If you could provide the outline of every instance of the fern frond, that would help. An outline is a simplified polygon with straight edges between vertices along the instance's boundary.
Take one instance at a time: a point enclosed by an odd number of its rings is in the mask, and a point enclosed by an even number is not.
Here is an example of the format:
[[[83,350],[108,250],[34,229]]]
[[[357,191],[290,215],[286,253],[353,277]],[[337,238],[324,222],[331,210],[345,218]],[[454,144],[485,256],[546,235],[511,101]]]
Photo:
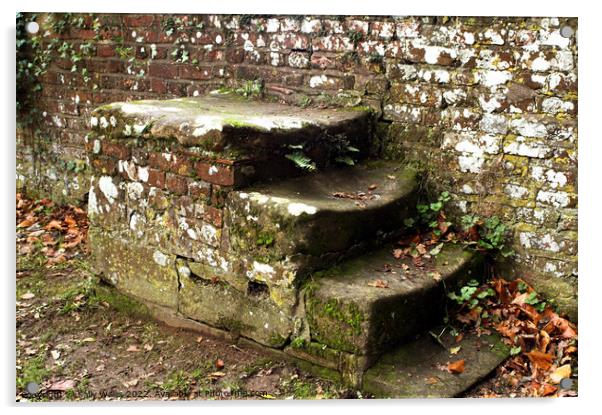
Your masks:
[[[309,158],[301,152],[293,152],[295,153],[286,154],[285,157],[295,163],[297,167],[305,169],[309,171],[315,171],[316,167],[315,163]]]

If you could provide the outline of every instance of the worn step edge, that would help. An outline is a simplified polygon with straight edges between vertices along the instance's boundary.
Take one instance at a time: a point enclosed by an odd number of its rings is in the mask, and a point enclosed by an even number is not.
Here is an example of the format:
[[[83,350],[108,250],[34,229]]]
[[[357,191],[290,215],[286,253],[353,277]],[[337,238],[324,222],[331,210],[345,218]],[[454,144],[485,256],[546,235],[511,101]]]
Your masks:
[[[304,297],[311,340],[335,349],[367,357],[366,364],[373,362],[379,355],[430,326],[439,323],[444,314],[446,297],[445,292],[470,279],[480,277],[478,270],[483,262],[482,255],[453,244],[447,244],[431,266],[440,273],[441,282],[434,281],[429,269],[419,269],[410,264],[409,277],[400,280],[402,273],[395,275],[391,272],[375,271],[383,268],[384,263],[395,263],[390,247],[385,247],[357,258],[350,260],[322,273],[320,277],[309,280],[304,289]],[[390,288],[377,288],[368,285],[378,279],[389,282]],[[390,333],[385,338],[382,333]]]
[[[425,333],[416,340],[399,347],[395,350],[382,356],[378,362],[364,373],[362,389],[378,398],[444,398],[457,397],[485,378],[510,356],[509,348],[497,334],[484,334],[479,337],[473,333],[466,334],[460,343],[456,343],[451,335],[447,334],[440,338],[445,347],[435,341],[429,334]],[[459,374],[452,374],[445,370],[447,363],[465,359],[465,370]],[[460,351],[452,355],[449,348],[461,346]]]

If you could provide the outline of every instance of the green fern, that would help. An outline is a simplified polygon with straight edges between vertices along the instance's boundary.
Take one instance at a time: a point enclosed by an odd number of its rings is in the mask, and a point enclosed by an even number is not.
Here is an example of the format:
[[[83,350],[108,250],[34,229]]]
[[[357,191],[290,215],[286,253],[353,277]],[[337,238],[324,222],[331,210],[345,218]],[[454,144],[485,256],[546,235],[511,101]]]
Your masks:
[[[290,153],[285,155],[286,158],[294,162],[297,167],[305,169],[309,171],[315,171],[316,167],[315,163],[309,158],[301,152]]]

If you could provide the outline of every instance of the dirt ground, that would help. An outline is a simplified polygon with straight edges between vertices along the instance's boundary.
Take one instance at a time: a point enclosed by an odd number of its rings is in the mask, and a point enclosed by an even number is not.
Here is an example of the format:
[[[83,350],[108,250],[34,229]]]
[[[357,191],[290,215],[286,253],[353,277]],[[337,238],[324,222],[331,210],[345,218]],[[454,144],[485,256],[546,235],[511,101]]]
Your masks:
[[[331,382],[304,373],[290,363],[276,361],[256,350],[235,345],[190,331],[175,329],[153,320],[145,307],[120,294],[94,277],[88,269],[85,257],[80,256],[47,268],[43,255],[29,255],[18,258],[16,323],[17,327],[17,401],[81,400],[204,399],[314,399],[359,397],[356,393]]]

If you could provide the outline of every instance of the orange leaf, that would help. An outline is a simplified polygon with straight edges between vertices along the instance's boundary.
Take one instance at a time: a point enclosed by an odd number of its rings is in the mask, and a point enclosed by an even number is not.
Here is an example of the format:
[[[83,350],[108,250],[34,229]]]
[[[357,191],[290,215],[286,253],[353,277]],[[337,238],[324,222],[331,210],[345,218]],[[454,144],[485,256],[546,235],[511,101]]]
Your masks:
[[[389,288],[389,285],[387,281],[379,279],[376,280],[367,284],[370,286],[378,288]]]
[[[27,218],[21,222],[16,226],[19,228],[27,228],[31,226],[35,223],[36,223],[35,218],[31,217],[32,218]]]
[[[459,374],[464,372],[465,366],[465,361],[466,360],[462,359],[457,361],[449,363],[448,362],[447,369],[448,371],[453,374]]]
[[[66,215],[64,219],[64,221],[67,225],[69,228],[76,227],[77,227],[77,223],[75,219],[71,216],[70,215]]]
[[[548,396],[553,394],[556,392],[558,388],[555,386],[548,384],[544,384],[542,394],[544,396]]]
[[[534,366],[542,369],[547,371],[551,367],[553,359],[553,355],[541,352],[536,350],[532,350],[532,351],[526,354],[529,359]]]
[[[57,220],[51,220],[45,227],[44,225],[44,229],[49,230],[55,229],[58,230],[62,230],[63,228],[61,222]]]

